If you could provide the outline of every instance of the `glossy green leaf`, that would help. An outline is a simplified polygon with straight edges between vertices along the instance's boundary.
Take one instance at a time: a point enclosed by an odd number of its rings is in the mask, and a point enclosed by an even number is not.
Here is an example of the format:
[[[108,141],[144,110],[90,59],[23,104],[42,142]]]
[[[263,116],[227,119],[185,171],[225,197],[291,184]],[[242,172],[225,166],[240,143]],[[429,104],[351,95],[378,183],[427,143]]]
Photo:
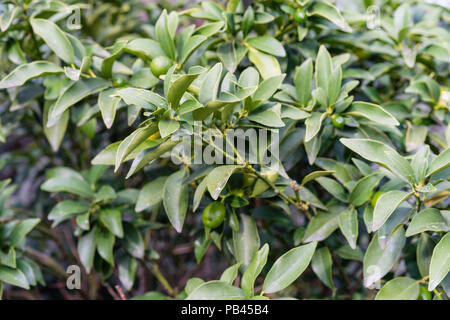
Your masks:
[[[249,264],[242,277],[241,282],[241,286],[245,296],[249,298],[253,297],[254,293],[254,283],[256,279],[261,272],[267,261],[269,251],[269,247],[266,243],[260,250],[256,252]]]
[[[167,177],[163,177],[159,177],[145,185],[140,192],[136,204],[135,208],[136,212],[140,212],[158,203],[162,200],[163,188]]]
[[[169,220],[176,231],[180,233],[182,229],[188,207],[188,191],[187,184],[183,183],[188,174],[188,172],[185,168],[174,173],[168,177],[164,185],[162,198],[164,207]]]
[[[272,293],[280,291],[286,288],[300,276],[310,263],[316,248],[318,242],[313,242],[306,245],[300,246],[290,250],[279,258],[276,261],[266,276],[263,287],[263,291],[267,293]]]
[[[93,229],[81,237],[78,241],[77,249],[81,262],[85,268],[87,273],[90,273],[91,269],[93,265],[96,248],[96,240],[97,228],[93,228]]]
[[[207,179],[207,187],[210,194],[213,199],[217,200],[220,194],[228,181],[228,180],[237,168],[241,167],[237,165],[223,165],[213,169],[208,175],[206,179]]]
[[[346,114],[363,117],[380,124],[385,125],[391,125],[398,126],[399,124],[396,118],[380,106],[375,104],[359,101],[355,101],[357,102],[353,102],[350,108],[346,110]]]
[[[419,281],[406,277],[398,277],[387,282],[381,289],[378,293],[375,299],[378,300],[416,300],[419,295]]]
[[[386,167],[394,173],[407,181],[411,182],[415,181],[414,171],[406,159],[401,156],[392,148],[378,141],[367,139],[349,139],[343,138],[340,139],[341,143],[364,158],[370,161],[375,162]]]
[[[450,233],[446,233],[434,248],[431,260],[429,272],[430,277],[429,279],[428,290],[431,291],[437,287],[450,271]]]
[[[73,105],[85,98],[89,96],[105,89],[110,86],[110,82],[103,79],[97,78],[91,78],[87,79],[81,79],[75,82],[68,87],[61,95],[52,107],[49,112],[49,119],[58,119],[61,114]]]
[[[55,74],[65,72],[62,68],[55,64],[51,62],[47,61],[36,61],[26,64],[20,65],[4,78],[0,82],[0,89],[5,89],[22,85],[29,80],[51,74]]]
[[[225,282],[221,281],[211,281],[203,284],[197,287],[185,300],[243,300],[245,297],[241,289],[233,286]]]
[[[392,190],[394,191],[389,191],[381,195],[378,200],[374,209],[372,230],[375,231],[381,227],[400,204],[412,195],[412,193],[398,190]]]
[[[249,52],[248,56],[250,60],[257,68],[261,75],[263,79],[267,79],[274,76],[281,75],[281,69],[279,64],[276,58],[270,55],[261,52],[253,48],[249,48]]]
[[[358,236],[358,215],[356,209],[351,209],[342,211],[338,218],[338,223],[341,231],[352,249],[356,249],[356,244]]]
[[[0,265],[0,281],[2,281],[9,284],[23,288],[28,290],[29,288],[29,284],[26,277],[23,273],[23,272],[18,269],[15,269]]]
[[[276,39],[269,36],[260,36],[256,37],[248,38],[246,41],[249,45],[258,50],[265,53],[275,56],[283,57],[287,55],[284,49],[282,44],[277,40]]]
[[[360,206],[370,199],[371,194],[374,189],[378,184],[382,177],[375,173],[366,176],[362,178],[356,183],[351,192],[349,197],[349,201],[352,205],[356,206]]]
[[[74,64],[74,50],[71,43],[64,32],[53,22],[49,20],[43,19],[31,18],[30,23],[35,33],[40,36],[56,55],[64,61],[69,64]]]
[[[247,268],[250,263],[252,258],[257,251],[260,246],[260,240],[257,227],[254,219],[246,215],[241,215],[241,223],[238,232],[233,231],[233,240],[234,254],[237,262],[242,264],[241,268],[243,271]]]
[[[439,210],[434,208],[427,208],[417,213],[413,218],[411,222],[406,231],[406,235],[407,237],[423,232],[427,231],[444,232],[448,232],[450,229],[447,219],[443,216]]]
[[[312,258],[311,262],[311,266],[314,272],[325,285],[331,289],[335,288],[333,281],[332,274],[332,258],[330,252],[327,247],[323,247],[316,250]]]
[[[109,231],[118,237],[121,238],[125,235],[124,234],[122,222],[122,215],[120,211],[115,209],[104,209],[99,212],[100,218],[100,220]]]
[[[378,233],[375,234],[370,243],[365,254],[363,263],[364,277],[364,286],[368,287],[379,280],[390,271],[399,258],[405,243],[405,232],[403,227],[399,227],[393,232],[383,250],[380,246],[378,239]]]

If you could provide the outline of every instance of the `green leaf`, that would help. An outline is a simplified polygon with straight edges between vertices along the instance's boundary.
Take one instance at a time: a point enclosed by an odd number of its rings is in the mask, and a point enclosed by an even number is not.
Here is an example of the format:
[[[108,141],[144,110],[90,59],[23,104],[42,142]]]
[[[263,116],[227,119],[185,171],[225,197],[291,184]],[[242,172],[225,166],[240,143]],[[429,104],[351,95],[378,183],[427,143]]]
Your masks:
[[[357,249],[352,249],[348,244],[339,248],[335,251],[341,258],[349,260],[354,260],[358,261],[363,262],[364,256],[364,254],[362,250],[358,247],[355,248]]]
[[[127,43],[126,47],[124,49],[125,51],[138,56],[146,60],[150,60],[160,56],[164,56],[165,52],[164,51],[158,42],[152,39],[144,38],[136,38]]]
[[[278,89],[282,83],[286,75],[284,73],[283,75],[279,75],[268,78],[261,82],[256,90],[253,94],[252,96],[252,100],[259,103],[260,104],[270,99],[273,95]]]
[[[394,15],[394,30],[393,30],[396,36],[396,41],[401,42],[405,35],[410,23],[410,9],[409,4],[405,3],[404,4],[400,6],[395,10]]]
[[[373,190],[378,184],[382,177],[378,174],[374,173],[366,176],[362,178],[356,183],[351,192],[349,198],[349,202],[354,206],[360,206],[364,204],[368,200],[369,200]]]
[[[276,105],[270,109],[264,110],[258,109],[254,112],[251,113],[247,118],[247,119],[251,121],[256,122],[265,126],[272,127],[276,127],[276,128],[285,126],[284,122],[282,121],[279,113],[274,110],[277,106],[280,107],[280,105]]]
[[[13,87],[22,86],[26,82],[30,80],[35,78],[40,77],[51,74],[55,74],[65,72],[62,68],[55,64],[51,62],[47,61],[35,61],[30,63],[21,65],[14,69],[13,71],[0,81],[0,89],[5,89]]]
[[[381,195],[378,199],[374,209],[372,230],[375,231],[382,227],[383,225],[400,204],[413,194],[410,192],[406,192],[397,190],[393,190],[385,193]]]
[[[243,33],[243,36],[246,37],[253,27],[255,18],[255,14],[253,9],[250,5],[246,10],[244,14],[243,19],[241,23],[241,29]],[[233,0],[234,2],[238,2],[237,0]]]
[[[307,183],[320,177],[329,175],[334,173],[334,171],[314,171],[309,174],[302,179],[301,186],[303,186]]]
[[[238,263],[242,263],[241,269],[243,271],[247,268],[256,252],[260,246],[260,240],[257,227],[254,219],[246,215],[241,215],[241,223],[238,232],[233,231],[233,242],[234,252],[235,258]]]
[[[256,37],[248,38],[246,41],[250,46],[260,51],[274,56],[285,57],[286,53],[283,46],[279,41],[272,37],[268,36],[260,36]]]
[[[419,183],[424,181],[428,167],[429,153],[430,149],[428,145],[426,145],[418,150],[413,157],[411,161],[411,165],[414,171],[416,179]]]
[[[87,233],[78,240],[77,250],[80,258],[81,262],[85,268],[87,273],[89,274],[93,265],[96,248],[96,238],[97,228],[93,228],[90,232]]]
[[[167,179],[164,185],[163,192],[163,203],[165,210],[170,222],[177,232],[181,232],[184,222],[186,214],[188,207],[188,186],[184,181],[188,174],[188,169],[182,169],[170,175]]]
[[[311,262],[311,266],[314,272],[319,278],[323,283],[331,289],[335,288],[333,281],[332,274],[332,258],[330,252],[327,247],[323,247],[317,250],[316,250],[312,258]]]
[[[319,2],[314,2],[312,6],[308,10],[308,15],[314,16],[314,15],[322,17],[330,21],[337,26],[343,31],[348,32],[352,32],[352,30],[335,6],[326,2],[318,1]]]
[[[311,88],[313,69],[313,61],[309,58],[304,61],[300,67],[296,70],[294,78],[294,82],[297,96],[299,102],[303,107],[307,106],[311,96]]]
[[[54,220],[53,227],[62,222],[73,217],[74,215],[88,211],[89,207],[88,205],[78,202],[71,200],[63,200],[53,207],[53,208],[48,215],[48,220]]]
[[[346,114],[350,115],[363,117],[380,124],[385,125],[389,125],[398,126],[399,124],[395,117],[388,112],[380,106],[375,104],[359,101],[355,101],[357,102],[353,102],[350,108],[346,110]]]
[[[308,225],[304,237],[304,242],[321,241],[325,239],[333,232],[338,228],[338,217],[341,212],[337,210],[333,210],[330,212],[318,212],[312,219]]]
[[[450,270],[450,233],[446,233],[434,248],[431,260],[429,272],[430,278],[429,277],[428,291],[434,290],[442,281],[446,276]]]
[[[186,282],[185,291],[187,295],[190,295],[196,288],[205,283],[205,281],[199,278],[191,278]]]
[[[328,96],[328,80],[332,72],[332,60],[330,55],[325,46],[321,45],[318,52],[315,64],[315,79],[317,88],[322,88],[326,96]]]
[[[195,212],[199,206],[202,198],[207,188],[207,178],[204,178],[198,185],[194,194],[193,205],[193,211]]]
[[[101,112],[102,118],[107,128],[111,128],[115,118],[117,107],[120,101],[120,98],[114,95],[117,93],[116,89],[112,88],[103,91],[99,93],[98,102],[99,108]]]
[[[200,88],[199,95],[199,101],[203,104],[207,104],[208,102],[216,100],[223,67],[222,63],[217,63],[207,72],[204,78]]]
[[[189,38],[183,45],[179,59],[178,59],[180,64],[184,63],[195,50],[201,46],[208,38],[207,36],[198,34],[190,37]]]
[[[120,242],[126,251],[131,255],[139,259],[143,258],[145,251],[145,246],[144,241],[139,231],[133,224],[126,222],[123,223],[124,235],[123,239],[120,239]]]
[[[127,179],[135,173],[146,166],[149,163],[174,148],[180,142],[176,140],[167,140],[156,147],[152,149],[146,153],[142,152],[135,158],[129,171],[127,174]],[[133,150],[129,157],[135,152]],[[135,151],[141,147],[139,146]]]
[[[34,32],[34,33],[38,34],[46,43],[55,54],[64,61],[69,64],[74,64],[74,50],[71,43],[64,32],[53,22],[49,20],[45,19],[39,19],[33,18],[29,20]]]
[[[406,151],[409,152],[415,150],[422,145],[423,145],[427,136],[428,131],[428,127],[423,125],[411,125],[408,122],[407,125],[408,125],[405,136],[405,141]]]
[[[127,291],[131,290],[133,286],[135,280],[137,267],[138,265],[137,260],[133,257],[128,256],[130,255],[123,255],[120,259],[118,267],[118,272],[119,278],[121,283]]]
[[[99,212],[100,218],[100,220],[108,230],[118,237],[121,238],[125,235],[124,234],[122,223],[122,216],[120,211],[115,209],[103,209]]]
[[[210,194],[213,199],[217,200],[219,196],[229,179],[233,172],[241,166],[237,165],[223,165],[213,169],[208,175],[206,179],[207,179],[207,187]]]
[[[450,148],[447,148],[435,158],[432,160],[429,166],[426,177],[428,177],[445,169],[449,167],[450,165]]]
[[[163,176],[158,178],[146,184],[142,189],[139,194],[138,201],[137,199],[135,210],[136,212],[140,212],[158,203],[162,200],[163,190],[164,185],[167,177]]]
[[[173,60],[175,59],[176,47],[175,49],[174,39],[169,29],[169,21],[166,9],[165,9],[156,22],[155,27],[155,32],[156,38],[166,55]]]
[[[263,291],[267,293],[272,293],[280,291],[286,288],[300,276],[310,263],[317,245],[317,242],[313,242],[306,245],[300,246],[290,250],[279,258],[276,261],[266,276],[263,287]]]
[[[185,299],[188,300],[243,300],[245,297],[241,289],[233,286],[225,282],[221,281],[211,281],[200,285]]]
[[[36,225],[40,223],[40,219],[36,218],[29,218],[31,219],[26,219],[19,222],[14,228],[10,236],[9,243],[10,246],[15,246],[19,244],[25,237]]]
[[[363,264],[364,282],[364,286],[368,287],[379,280],[390,271],[400,256],[405,243],[405,232],[402,226],[400,226],[394,231],[383,249],[380,247],[378,239],[378,233],[375,234],[370,243],[365,254]]]
[[[376,296],[375,300],[416,300],[419,295],[419,281],[412,279],[408,277],[398,277],[387,282],[381,289]]]
[[[339,215],[338,219],[338,223],[341,231],[352,249],[356,249],[356,245],[358,234],[358,220],[357,211],[354,209],[348,209],[350,210],[345,210]]]
[[[66,192],[75,194],[84,197],[91,198],[95,195],[88,182],[81,177],[75,176],[59,176],[53,177],[44,182],[41,186],[41,189],[48,192]]]
[[[70,107],[88,96],[89,96],[103,90],[110,86],[110,82],[106,80],[99,78],[90,78],[86,79],[81,79],[71,84],[61,95],[56,102],[52,107],[49,112],[49,118],[51,123],[55,119],[59,119],[59,116]]]
[[[319,177],[315,179],[325,190],[326,190],[336,198],[341,201],[344,202],[348,202],[347,197],[347,195],[344,189],[339,183],[334,180],[330,178],[324,177]]]
[[[181,99],[188,88],[191,84],[203,71],[203,69],[184,75],[182,75],[169,85],[167,96],[167,101],[172,109],[177,110]]]
[[[62,114],[57,122],[53,126],[48,126],[48,114],[50,107],[47,103],[44,106],[44,112],[43,127],[45,135],[50,144],[52,148],[53,152],[57,152],[66,132],[69,120],[70,115],[68,111],[66,111]]]
[[[19,17],[23,10],[20,6],[13,6],[12,9],[7,6],[2,10],[4,10],[0,16],[0,29],[2,33],[7,31],[11,25],[14,20]],[[1,294],[1,289],[0,292]]]
[[[232,285],[236,278],[238,274],[239,269],[243,263],[239,262],[227,268],[222,274],[220,278],[220,280],[229,284]]]
[[[340,142],[353,151],[369,161],[375,162],[386,167],[395,174],[407,181],[413,183],[415,182],[415,178],[414,171],[408,161],[397,153],[395,150],[380,142],[368,139],[351,139],[341,138]]]
[[[4,266],[0,265],[0,282],[2,281],[9,284],[23,288],[28,290],[29,288],[29,284],[26,277],[23,273],[23,272],[18,269],[14,269]]]
[[[126,104],[131,105],[135,105],[143,108],[149,110],[153,111],[159,108],[165,108],[167,105],[166,100],[158,94],[148,90],[137,88],[125,88],[117,91],[117,95],[124,100]]]
[[[123,161],[142,143],[152,135],[158,131],[158,126],[156,122],[153,122],[136,130],[130,135],[122,141],[118,147],[116,155],[115,167],[115,171],[117,171]]]
[[[113,234],[108,229],[100,228],[97,232],[96,236],[97,250],[100,256],[112,266],[114,266],[114,260],[113,249],[115,241],[115,238]]]
[[[429,268],[433,251],[436,244],[430,236],[426,233],[421,233],[418,243],[416,253],[417,266],[422,277],[429,276]]]
[[[326,117],[326,113],[314,112],[313,112],[310,117],[306,119],[305,124],[306,125],[305,142],[308,142],[316,136],[320,130],[323,119]]]
[[[406,231],[406,237],[407,237],[423,232],[427,231],[444,232],[449,232],[450,228],[445,217],[441,213],[438,209],[432,208],[427,208],[417,213],[413,218],[409,226]]]
[[[162,138],[164,138],[170,135],[176,131],[180,128],[180,123],[176,120],[166,117],[168,118],[163,118],[158,122],[158,126],[161,137]]]
[[[116,60],[121,56],[125,46],[126,46],[126,42],[124,41],[120,41],[115,43],[112,49],[112,51],[110,55],[102,60],[100,71],[104,78],[110,79],[113,75],[113,66]]]
[[[276,58],[270,55],[261,52],[257,50],[250,47],[249,49],[249,53],[248,57],[251,62],[256,66],[261,75],[263,79],[267,79],[274,76],[281,75],[281,69],[279,64]]]
[[[256,252],[247,268],[242,277],[241,284],[242,289],[246,298],[251,298],[254,294],[254,283],[256,279],[261,272],[267,261],[269,251],[269,247],[266,243],[260,250]]]

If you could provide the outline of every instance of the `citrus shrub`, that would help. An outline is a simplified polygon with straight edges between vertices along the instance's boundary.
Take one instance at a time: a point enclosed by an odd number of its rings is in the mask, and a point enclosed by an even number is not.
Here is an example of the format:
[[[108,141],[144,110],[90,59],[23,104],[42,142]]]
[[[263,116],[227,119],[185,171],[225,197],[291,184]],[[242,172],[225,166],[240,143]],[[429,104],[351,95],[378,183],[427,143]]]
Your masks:
[[[360,299],[448,299],[450,292],[450,213],[448,209],[450,189],[449,66],[450,60],[449,9],[422,1],[378,1],[378,8],[369,1],[276,0],[270,1],[203,1],[199,4],[129,1],[59,1],[17,0],[0,3],[0,75],[2,160],[0,210],[0,291],[8,299],[35,285],[43,298],[75,296],[90,299],[111,298],[158,299],[277,299],[281,298]],[[82,265],[82,284],[77,292],[49,285],[66,279],[69,265]],[[266,144],[251,145],[270,136]],[[66,21],[80,21],[75,28]],[[12,179],[18,190],[8,186]]]

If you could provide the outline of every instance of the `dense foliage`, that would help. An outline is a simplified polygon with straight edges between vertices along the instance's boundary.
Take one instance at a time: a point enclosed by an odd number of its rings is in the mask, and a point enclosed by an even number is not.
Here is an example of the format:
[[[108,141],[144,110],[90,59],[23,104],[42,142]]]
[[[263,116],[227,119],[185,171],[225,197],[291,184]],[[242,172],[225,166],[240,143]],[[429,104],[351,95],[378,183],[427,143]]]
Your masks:
[[[450,57],[449,8],[423,1],[379,0],[325,1],[321,0],[185,1],[4,0],[0,5],[0,295],[7,299],[273,299],[289,297],[303,299],[448,299],[450,295],[450,182],[449,71]],[[80,288],[69,287],[76,282],[77,265],[81,267]],[[251,143],[267,138],[265,145]]]

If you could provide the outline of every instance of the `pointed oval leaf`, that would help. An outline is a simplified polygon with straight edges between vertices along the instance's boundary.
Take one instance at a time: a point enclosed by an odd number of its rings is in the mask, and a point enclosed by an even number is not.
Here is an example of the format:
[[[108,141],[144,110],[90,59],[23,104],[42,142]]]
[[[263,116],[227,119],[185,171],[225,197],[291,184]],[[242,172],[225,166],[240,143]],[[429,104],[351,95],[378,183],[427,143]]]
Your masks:
[[[286,288],[300,276],[310,263],[316,248],[318,242],[313,242],[290,250],[279,258],[276,261],[266,276],[263,287],[263,291],[267,293],[272,293],[280,291]]]

